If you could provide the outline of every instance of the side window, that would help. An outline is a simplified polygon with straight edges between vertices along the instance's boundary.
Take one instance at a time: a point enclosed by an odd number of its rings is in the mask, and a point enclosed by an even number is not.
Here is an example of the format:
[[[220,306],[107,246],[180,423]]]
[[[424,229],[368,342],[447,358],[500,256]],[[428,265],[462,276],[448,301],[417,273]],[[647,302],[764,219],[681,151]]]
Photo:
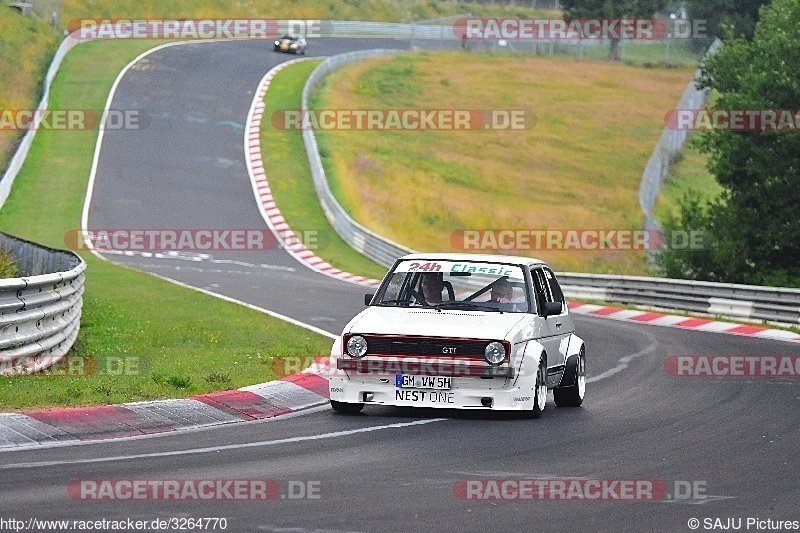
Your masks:
[[[544,274],[547,279],[551,294],[553,299],[550,301],[554,301],[564,303],[564,296],[559,284],[555,276],[550,269],[543,269]]]
[[[552,301],[549,292],[549,288],[541,268],[532,269],[531,272],[537,304],[537,309],[542,310],[546,301]]]

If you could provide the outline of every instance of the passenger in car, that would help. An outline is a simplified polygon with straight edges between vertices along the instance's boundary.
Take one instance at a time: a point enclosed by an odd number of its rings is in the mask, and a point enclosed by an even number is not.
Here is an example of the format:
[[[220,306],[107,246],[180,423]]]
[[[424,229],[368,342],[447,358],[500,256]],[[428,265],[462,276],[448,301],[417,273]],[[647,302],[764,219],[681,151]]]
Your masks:
[[[491,301],[499,303],[512,303],[513,288],[510,282],[506,278],[502,278],[493,283],[491,293]]]

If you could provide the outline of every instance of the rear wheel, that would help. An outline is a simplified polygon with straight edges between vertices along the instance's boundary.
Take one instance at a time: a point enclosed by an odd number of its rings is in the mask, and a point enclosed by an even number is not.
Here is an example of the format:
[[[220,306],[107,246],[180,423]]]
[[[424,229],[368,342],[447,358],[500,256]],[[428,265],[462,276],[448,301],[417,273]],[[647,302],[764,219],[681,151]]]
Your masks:
[[[346,415],[354,415],[360,413],[364,407],[364,403],[347,403],[331,400],[330,402],[331,406],[335,412]]]
[[[578,355],[576,365],[577,365],[575,377],[572,385],[564,388],[557,388],[553,390],[555,402],[558,407],[577,407],[581,405],[584,399],[586,384],[585,357],[585,353],[582,348]]]

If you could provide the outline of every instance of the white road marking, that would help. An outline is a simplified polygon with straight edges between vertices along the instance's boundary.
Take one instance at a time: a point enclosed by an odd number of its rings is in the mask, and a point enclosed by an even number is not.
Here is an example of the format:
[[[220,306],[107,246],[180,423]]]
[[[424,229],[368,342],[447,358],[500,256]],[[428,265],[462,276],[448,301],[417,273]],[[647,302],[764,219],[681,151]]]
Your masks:
[[[444,418],[429,419],[360,428],[305,436],[291,437],[280,439],[237,444],[169,451],[95,458],[87,459],[73,459],[35,462],[19,463],[13,463],[0,466],[1,470],[34,468],[78,464],[86,464],[122,461],[138,459],[167,457],[198,454],[286,444],[309,441],[315,441],[383,430],[422,425],[449,420]]]
[[[293,267],[263,263],[258,264],[235,260],[227,259],[214,259],[213,255],[201,253],[168,251],[170,252],[148,252],[123,250],[105,250],[98,252],[104,254],[131,257],[137,256],[145,258],[155,259],[176,260],[195,262],[202,262],[206,261],[215,264],[229,264],[251,268],[260,268],[270,270],[276,270],[296,273],[297,269]]]
[[[649,354],[655,351],[658,346],[658,342],[655,340],[653,335],[648,332],[644,332],[651,342],[648,346],[636,353],[622,357],[618,361],[617,365],[596,376],[591,377],[586,380],[589,383],[599,381],[618,373],[626,369],[632,361],[638,358]]]

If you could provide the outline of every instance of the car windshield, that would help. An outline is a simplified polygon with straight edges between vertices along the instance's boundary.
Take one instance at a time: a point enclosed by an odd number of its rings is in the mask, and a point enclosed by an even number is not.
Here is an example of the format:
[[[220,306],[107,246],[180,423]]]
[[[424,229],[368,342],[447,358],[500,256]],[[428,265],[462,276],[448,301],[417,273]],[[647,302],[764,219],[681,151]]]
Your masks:
[[[382,284],[374,304],[384,306],[409,307],[424,307],[440,309],[457,309],[469,311],[508,312],[526,312],[530,309],[523,270],[515,265],[500,263],[441,260],[434,261],[422,260],[402,260]]]

